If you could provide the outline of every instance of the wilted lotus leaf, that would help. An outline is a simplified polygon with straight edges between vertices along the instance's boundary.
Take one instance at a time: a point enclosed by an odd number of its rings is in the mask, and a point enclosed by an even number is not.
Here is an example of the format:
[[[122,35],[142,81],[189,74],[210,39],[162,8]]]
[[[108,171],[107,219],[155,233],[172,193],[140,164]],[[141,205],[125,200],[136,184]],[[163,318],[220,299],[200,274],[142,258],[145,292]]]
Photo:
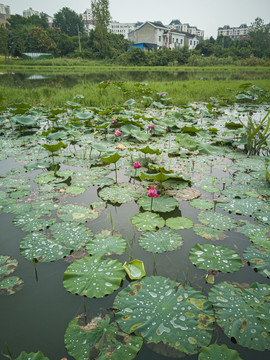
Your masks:
[[[131,220],[132,224],[136,225],[138,229],[142,231],[149,230],[154,230],[157,228],[162,228],[165,224],[165,223],[164,219],[157,214],[149,212],[144,212],[146,213],[140,213],[134,216]]]
[[[215,229],[223,231],[230,230],[234,228],[237,224],[236,220],[228,216],[212,211],[206,211],[200,213],[197,218],[201,223]]]
[[[214,206],[213,202],[203,199],[194,199],[190,201],[190,205],[198,209],[203,210],[208,210],[214,208]]]
[[[174,210],[179,204],[177,200],[172,197],[165,195],[154,199],[152,203],[152,210],[158,212],[170,212]],[[145,195],[138,200],[138,205],[144,209],[144,210],[149,211],[151,210],[151,198],[146,195]]]
[[[179,247],[183,244],[181,235],[171,230],[163,229],[165,230],[151,231],[147,232],[142,235],[139,239],[139,243],[141,247],[142,247],[147,251],[156,253],[160,253],[168,251],[172,251]]]
[[[134,333],[143,337],[148,343],[157,343],[162,342],[188,354],[195,354],[201,346],[207,346],[211,340],[214,318],[211,305],[203,294],[188,286],[183,287],[169,279],[160,276],[154,277],[147,277],[140,281],[131,283],[128,287],[119,292],[114,301],[114,307],[120,310],[116,314],[116,320],[122,329],[128,333]]]
[[[178,190],[175,192],[167,192],[170,196],[170,194],[175,196],[177,198],[181,198],[179,199],[187,201],[198,198],[201,194],[201,193],[199,190],[191,188],[185,188],[187,189]]]
[[[42,262],[48,262],[57,260],[61,259],[70,254],[71,248],[66,247],[61,244],[57,243],[57,240],[50,238],[43,234],[39,232],[35,232],[28,235],[20,241],[20,249],[21,253],[26,259],[31,260],[36,259]]]
[[[198,360],[215,360],[219,359],[234,360],[240,360],[243,358],[240,358],[239,353],[235,350],[230,349],[224,344],[221,345],[213,344],[207,347],[202,347],[201,351],[198,357]]]
[[[9,276],[0,281],[0,295],[4,294],[5,295],[11,295],[18,291],[22,288],[24,283],[23,280],[16,276]]]
[[[211,244],[197,244],[190,250],[189,257],[190,261],[199,268],[206,270],[213,269],[218,270],[222,272],[231,272],[239,270],[242,264],[241,258],[234,250],[227,248],[223,246],[219,246]]]
[[[59,208],[57,215],[60,218],[64,221],[69,222],[73,221],[79,223],[83,223],[87,221],[87,219],[96,219],[99,215],[97,211],[92,210],[86,207],[72,204],[68,204]]]
[[[63,284],[67,291],[71,292],[71,293],[89,297],[90,298],[95,297],[99,298],[111,293],[115,290],[119,288],[121,282],[125,276],[125,272],[122,265],[118,260],[104,259],[97,257],[85,257],[75,261],[65,270],[63,278]]]
[[[27,353],[23,351],[15,360],[49,360],[49,358],[43,355],[43,353],[39,351],[36,353],[30,352],[32,353]]]
[[[120,236],[112,236],[110,232],[106,234],[106,230],[101,233],[96,235],[94,239],[89,242],[86,246],[86,250],[89,254],[101,256],[106,255],[117,254],[122,255],[126,248],[126,240],[124,239]]]
[[[229,338],[234,340],[242,346],[261,351],[270,349],[270,335],[262,324],[260,320],[265,314],[260,311],[260,307],[256,308],[258,304],[255,303],[256,294],[253,300],[247,299],[250,295],[250,291],[247,289],[242,290],[235,285],[224,282],[213,286],[209,293],[209,299],[212,303],[214,307],[216,315],[216,320],[218,324]],[[261,297],[258,301],[262,303],[269,299],[269,294],[263,298]],[[266,284],[265,289],[270,288]]]
[[[4,256],[0,255],[0,280],[4,277],[14,272],[18,264],[18,261],[9,256]]]
[[[265,249],[260,247],[254,246],[250,246],[245,250],[243,255],[245,260],[250,264],[250,266],[256,270],[262,275],[269,278],[270,276],[270,249]]]
[[[219,207],[228,212],[230,212],[243,215],[250,216],[255,212],[262,207],[264,203],[262,200],[258,199],[251,198],[237,199],[226,198],[224,202],[218,202]]]
[[[68,326],[65,335],[65,343],[68,353],[77,360],[87,359],[114,360],[123,360],[121,359],[129,360],[134,358],[141,347],[143,342],[142,337],[127,334],[120,330],[115,322],[111,323],[108,314],[103,318],[99,317],[95,317],[89,323],[85,324],[83,314],[73,319]]]
[[[218,230],[204,225],[198,224],[196,224],[193,228],[193,230],[197,235],[213,241],[218,240],[222,240],[225,238],[225,234],[222,232]]]
[[[107,187],[103,188],[98,194],[100,198],[101,198],[105,201],[109,201],[113,203],[119,203],[121,204],[136,200],[141,196],[141,191],[137,190],[135,185],[127,183],[121,183],[123,184],[115,185],[117,184]]]
[[[168,226],[170,228],[175,230],[188,229],[193,227],[193,222],[189,218],[183,217],[171,217],[166,220],[166,226]]]

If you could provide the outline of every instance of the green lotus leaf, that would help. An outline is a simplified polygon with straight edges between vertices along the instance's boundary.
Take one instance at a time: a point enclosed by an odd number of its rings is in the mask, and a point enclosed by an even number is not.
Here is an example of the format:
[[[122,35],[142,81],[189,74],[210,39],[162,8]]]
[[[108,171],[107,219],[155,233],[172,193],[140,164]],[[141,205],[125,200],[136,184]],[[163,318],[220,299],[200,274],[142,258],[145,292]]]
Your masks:
[[[66,194],[77,195],[84,193],[86,190],[85,188],[76,186],[69,186],[71,187],[67,187],[65,190]]]
[[[192,228],[194,224],[193,223],[189,218],[183,217],[171,217],[166,220],[166,226],[168,226],[170,228],[175,230],[188,229]]]
[[[198,224],[196,224],[193,228],[193,230],[197,235],[213,241],[218,240],[223,240],[225,236],[224,233],[218,230],[204,225]]]
[[[141,152],[145,154],[152,154],[150,155],[154,154],[159,155],[161,154],[161,151],[158,149],[154,149],[147,145],[146,147],[142,148],[135,147],[134,149]]]
[[[38,175],[37,176],[34,180],[35,183],[40,184],[45,184],[55,181],[57,179],[54,175],[53,173],[42,173]]]
[[[150,174],[142,172],[139,176],[141,180],[149,179],[152,180],[159,182],[160,182],[160,183],[165,181],[165,180],[169,179],[169,176],[166,176],[168,175],[161,172],[156,174]]]
[[[85,360],[94,358],[98,360],[104,360],[108,359],[115,360],[123,360],[121,359],[129,360],[134,358],[141,347],[143,342],[142,337],[131,335],[131,336],[119,330],[118,326],[115,322],[111,323],[108,314],[104,318],[96,317],[86,324],[85,324],[84,314],[73,319],[69,324],[65,333],[65,343],[68,353],[77,360]]]
[[[141,142],[144,142],[148,140],[150,136],[150,135],[145,132],[140,130],[139,128],[135,129],[131,129],[130,134],[132,136]]]
[[[29,204],[20,203],[16,202],[12,202],[7,204],[6,204],[3,209],[3,210],[5,213],[20,214],[24,214],[29,212],[31,208],[31,205]]]
[[[44,215],[48,214],[48,216],[51,212],[52,211],[58,210],[58,209],[60,205],[52,200],[46,200],[38,198],[37,197],[37,201],[31,204],[32,205],[32,209],[38,212],[39,215]]]
[[[270,225],[270,211],[262,211],[258,212],[254,214],[254,218],[258,221],[263,224]]]
[[[223,246],[219,246],[211,244],[197,244],[189,251],[189,258],[192,263],[201,269],[208,270],[213,269],[218,270],[222,272],[231,272],[239,270],[242,266],[242,262],[240,257],[234,250],[227,248]]]
[[[250,246],[245,250],[243,254],[244,258],[250,265],[253,268],[257,271],[262,275],[269,278],[270,276],[270,249],[266,249],[254,246]]]
[[[209,184],[205,184],[205,185],[200,186],[201,189],[207,192],[214,193],[216,193],[220,191],[221,190],[213,185]]]
[[[43,353],[39,351],[36,353],[30,352],[32,353],[27,353],[24,351],[20,353],[20,355],[14,360],[49,360],[49,358],[43,355]]]
[[[269,339],[270,335],[260,323],[257,311],[245,301],[245,290],[242,290],[235,285],[223,282],[213,286],[209,292],[209,300],[213,305],[215,310],[217,323],[224,331],[227,336],[235,341],[242,346],[261,351],[270,349],[270,343]]]
[[[168,251],[172,251],[180,247],[183,243],[181,235],[171,230],[163,229],[165,230],[151,231],[147,232],[142,235],[138,240],[141,247],[145,249],[147,251],[156,253],[160,253]]]
[[[221,192],[222,196],[224,196],[230,198],[244,198],[248,197],[247,193],[252,191],[253,189],[251,185],[245,184],[233,184],[228,186],[223,190]],[[244,179],[243,181],[245,181]]]
[[[35,126],[37,123],[37,118],[36,120],[33,116],[27,115],[17,115],[12,118],[14,120],[21,125],[26,126]]]
[[[143,262],[139,260],[136,259],[132,261],[127,263],[126,261],[123,266],[123,267],[126,272],[131,280],[135,280],[140,279],[145,276],[146,276],[146,274]]]
[[[213,202],[203,199],[194,199],[190,201],[190,205],[198,209],[203,210],[208,210],[214,208],[214,206]]]
[[[28,232],[37,232],[43,230],[50,227],[55,223],[56,219],[50,219],[38,218],[37,215],[33,217],[28,217],[27,214],[23,215],[16,216],[13,220],[13,224],[18,227],[22,230]]]
[[[125,101],[124,105],[131,106],[137,103],[136,102],[134,99],[130,99],[126,101]]]
[[[230,212],[243,215],[250,216],[255,212],[262,207],[264,203],[262,200],[251,198],[237,199],[233,199],[229,198],[222,202],[218,202],[219,207],[228,212]]]
[[[68,248],[74,250],[79,250],[89,242],[93,238],[93,233],[90,229],[86,227],[81,224],[77,224],[72,222],[57,222],[51,226],[50,230],[55,239],[54,240],[57,244],[64,245]]]
[[[38,220],[40,219],[40,215],[38,214],[34,211],[30,211],[30,212],[17,215],[18,216],[14,217],[12,221],[13,225],[21,228],[26,226],[28,229],[29,227],[31,228],[32,223],[34,223]]]
[[[260,224],[258,224],[256,225],[247,221],[241,221],[243,222],[241,223],[245,225],[240,225],[241,226],[237,227],[236,231],[242,233],[248,237],[249,237],[254,234],[261,233],[266,233],[269,229],[269,228]]]
[[[95,219],[98,217],[99,213],[96,211],[83,206],[75,205],[71,204],[67,204],[59,208],[56,215],[64,221],[69,222],[73,221],[78,223],[82,223],[86,222],[87,219]]]
[[[115,153],[107,157],[101,157],[101,161],[105,162],[106,163],[116,163],[121,157],[116,151]]]
[[[128,333],[134,333],[143,337],[147,343],[157,343],[162,342],[172,347],[189,354],[195,354],[200,346],[207,346],[211,340],[214,318],[211,305],[201,292],[195,290],[188,286],[184,287],[166,278],[160,276],[147,277],[140,281],[131,283],[128,287],[120,291],[116,297],[114,303],[114,308],[119,309],[115,316],[116,320],[121,328]]]
[[[95,257],[85,257],[75,261],[65,270],[63,278],[63,284],[67,291],[72,293],[91,298],[95,297],[99,298],[111,293],[115,290],[118,289],[125,276],[125,272],[122,265],[118,260],[106,259]]]
[[[188,181],[182,180],[183,181],[179,180],[173,179],[169,179],[163,182],[163,187],[167,189],[173,189],[177,190],[186,189],[188,185]]]
[[[270,250],[270,237],[263,233],[258,232],[250,235],[250,239],[254,244],[262,247],[266,249]]]
[[[18,261],[10,256],[4,256],[0,255],[0,279],[10,274],[15,271],[15,270],[18,265]]]
[[[18,291],[22,288],[24,284],[23,280],[16,276],[7,276],[9,277],[5,277],[4,279],[0,281],[0,295],[11,295]]]
[[[26,196],[30,195],[31,192],[28,190],[18,190],[20,191],[15,191],[9,194],[9,197],[13,199],[20,199]]]
[[[172,197],[165,195],[166,196],[161,196],[157,198],[154,198],[152,204],[152,210],[158,212],[170,212],[174,210],[175,208],[179,206],[179,204],[177,200]],[[144,196],[138,200],[138,205],[144,209],[144,210],[149,211],[151,210],[151,198],[146,195]]]
[[[96,235],[95,239],[91,240],[86,246],[86,249],[87,253],[97,256],[109,255],[116,254],[120,255],[123,254],[126,249],[126,240],[124,239],[120,236],[112,236],[110,232],[108,233],[107,233],[103,231],[101,234]]]
[[[157,214],[149,212],[144,212],[146,213],[141,213],[134,216],[133,216],[131,220],[132,224],[136,225],[137,228],[142,231],[151,230],[149,231],[154,230],[157,228],[162,228],[165,224],[165,223],[164,219]]]
[[[200,213],[197,218],[201,223],[215,229],[223,231],[230,230],[236,227],[237,223],[236,220],[228,216],[212,211],[206,211]]]
[[[31,260],[36,259],[41,262],[48,262],[57,260],[61,259],[70,254],[71,249],[67,247],[57,243],[54,239],[51,239],[45,235],[41,233],[32,233],[28,235],[20,241],[20,249],[21,253],[26,259]]]
[[[101,187],[113,185],[115,183],[114,179],[106,177],[102,177],[102,178],[97,179],[93,181],[93,185],[96,186],[101,186]]]
[[[67,136],[67,132],[65,131],[59,131],[55,132],[51,132],[51,133],[47,135],[47,138],[50,140],[54,140],[56,141],[62,139]]]
[[[124,184],[115,185],[117,184],[107,187],[103,188],[98,194],[100,198],[101,198],[105,201],[109,201],[113,203],[119,203],[121,204],[136,200],[137,199],[141,196],[141,192],[137,189],[135,185],[126,183],[122,183]]]
[[[198,360],[215,360],[219,359],[234,360],[240,360],[242,359],[239,355],[238,351],[234,350],[228,348],[227,345],[223,344],[221,345],[213,344],[207,347],[202,347],[201,351],[198,357]]]
[[[68,145],[69,144],[65,144],[61,141],[56,144],[43,144],[42,147],[43,147],[48,151],[52,153],[59,151],[62,148],[66,148]]]

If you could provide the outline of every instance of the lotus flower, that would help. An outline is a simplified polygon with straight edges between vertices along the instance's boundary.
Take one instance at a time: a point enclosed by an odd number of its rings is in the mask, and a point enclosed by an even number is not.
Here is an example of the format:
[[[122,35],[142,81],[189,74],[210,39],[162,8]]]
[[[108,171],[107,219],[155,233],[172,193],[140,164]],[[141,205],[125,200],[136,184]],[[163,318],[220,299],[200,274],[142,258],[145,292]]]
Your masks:
[[[134,165],[134,169],[142,168],[141,167],[141,166],[139,162],[134,162],[133,167]]]
[[[120,137],[122,134],[120,130],[118,129],[116,129],[114,134],[116,137]]]
[[[150,187],[149,188],[148,193],[148,197],[155,198],[153,197],[157,198],[160,196],[158,195],[156,190]]]
[[[114,117],[113,116],[110,120],[110,122],[115,123],[117,123],[117,119]]]
[[[155,124],[154,123],[150,123],[148,126],[148,130],[149,129],[151,130],[155,128]]]

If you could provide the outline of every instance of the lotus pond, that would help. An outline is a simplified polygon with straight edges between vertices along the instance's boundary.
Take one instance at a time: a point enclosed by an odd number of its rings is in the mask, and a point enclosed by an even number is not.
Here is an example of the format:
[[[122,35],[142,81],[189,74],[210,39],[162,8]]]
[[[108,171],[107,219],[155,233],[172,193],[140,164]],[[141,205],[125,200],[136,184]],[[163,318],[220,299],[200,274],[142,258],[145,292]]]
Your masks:
[[[269,359],[270,351],[270,226],[269,111],[269,95],[259,88],[245,84],[237,96],[237,104],[226,106],[226,99],[212,98],[209,102],[180,107],[172,106],[166,93],[153,94],[146,83],[138,83],[142,98],[141,104],[130,98],[122,105],[103,108],[81,106],[83,95],[78,95],[59,108],[33,107],[26,103],[1,106],[0,204],[1,216],[0,286],[0,357],[14,359],[149,359],[158,360],[174,358],[192,359]],[[107,81],[98,85],[101,89],[122,84]]]

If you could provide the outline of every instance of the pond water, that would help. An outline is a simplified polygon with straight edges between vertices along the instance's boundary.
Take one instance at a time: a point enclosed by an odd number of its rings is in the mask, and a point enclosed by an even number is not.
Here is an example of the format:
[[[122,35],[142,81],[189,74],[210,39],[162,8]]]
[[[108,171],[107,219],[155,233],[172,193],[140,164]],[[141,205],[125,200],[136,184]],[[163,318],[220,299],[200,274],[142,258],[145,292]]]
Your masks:
[[[52,73],[48,74],[42,73],[8,73],[0,75],[0,86],[27,88],[46,86],[60,88],[58,87],[68,88],[79,84],[94,83],[99,83],[105,79],[109,79],[112,81],[132,81],[136,82],[175,81],[208,80],[218,81],[223,80],[238,80],[249,81],[270,79],[270,73],[262,71],[245,71],[244,69],[239,71],[193,71],[127,71],[109,71],[103,72],[87,71],[82,74],[81,72],[77,74],[68,73],[59,75]]]
[[[67,219],[62,217],[61,209],[67,204],[82,205],[87,209],[98,201],[103,201],[96,218],[78,221],[79,214],[72,213],[74,224],[92,230],[95,236],[104,229],[114,229],[114,233],[126,240],[127,246],[123,254],[103,257],[116,259],[122,263],[137,259],[143,261],[147,277],[160,276],[193,288],[207,296],[213,287],[226,281],[241,284],[241,291],[256,282],[270,286],[269,249],[268,245],[265,273],[249,265],[246,260],[246,249],[254,245],[250,239],[250,234],[256,229],[262,236],[266,234],[269,241],[269,185],[265,180],[264,158],[257,156],[248,158],[241,152],[232,150],[224,143],[217,152],[208,153],[209,148],[188,151],[176,141],[181,129],[191,123],[205,129],[200,142],[212,142],[214,131],[209,131],[215,123],[221,136],[216,136],[217,143],[235,137],[234,130],[224,129],[224,122],[232,119],[227,110],[217,120],[201,104],[196,108],[181,109],[151,110],[144,112],[155,124],[155,128],[150,134],[147,128],[148,120],[140,119],[142,128],[149,137],[147,142],[152,148],[161,150],[162,154],[144,154],[139,150],[145,148],[146,143],[138,141],[127,127],[127,123],[136,124],[134,118],[138,113],[123,108],[117,113],[99,116],[98,123],[107,125],[106,140],[102,133],[93,136],[94,129],[85,123],[81,125],[72,123],[69,119],[91,113],[92,109],[70,109],[59,115],[58,122],[61,140],[69,145],[56,155],[54,161],[60,165],[55,175],[50,166],[41,165],[43,161],[52,162],[51,158],[42,144],[51,142],[41,132],[51,126],[52,116],[46,111],[39,115],[40,128],[34,128],[35,135],[22,134],[22,128],[14,123],[12,128],[9,121],[2,122],[0,170],[1,247],[0,256],[10,256],[18,261],[18,266],[12,275],[20,277],[25,284],[12,295],[0,295],[0,354],[7,354],[6,343],[15,359],[24,349],[27,353],[41,351],[50,359],[73,358],[65,348],[64,335],[71,320],[86,310],[87,322],[97,316],[108,314],[113,318],[113,306],[116,296],[131,283],[126,276],[114,292],[99,298],[76,295],[68,291],[63,285],[63,275],[74,259],[67,257],[44,263],[41,256],[35,264],[20,247],[24,238],[34,231],[23,231],[22,226],[29,224],[36,219],[33,210],[38,216],[44,203],[57,205],[57,209],[44,214],[42,218],[67,223]],[[169,210],[154,211],[164,220],[175,218],[189,219],[191,226],[185,224],[181,230],[166,226],[159,226],[182,236],[182,245],[161,253],[147,250],[141,246],[140,238],[144,232],[133,221],[135,215],[148,213],[137,203],[147,192],[150,185],[156,188],[162,200],[164,192],[178,203]],[[240,257],[242,264],[234,271],[219,271],[214,284],[206,282],[207,270],[200,268],[200,260],[194,264],[190,259],[190,251],[196,244],[222,246],[234,251]],[[262,360],[269,360],[270,339],[266,351],[258,351],[250,348],[250,342],[238,344],[215,323],[210,343],[225,344],[230,348],[238,351],[242,359],[251,360],[258,357]],[[189,185],[178,176],[176,183],[163,183],[163,190],[149,179],[135,178],[132,163],[138,160],[142,165],[137,174],[144,173],[155,173],[154,168],[171,170],[191,177]],[[107,160],[101,161],[99,156],[110,155],[120,143],[130,149],[117,150],[122,157],[117,164],[118,191],[121,192],[121,183],[125,189],[132,185],[125,197],[137,189],[142,193],[129,201],[114,202],[119,194],[109,193],[108,199],[102,190],[112,188],[115,179],[114,164]],[[158,344],[154,345],[145,342],[135,359],[164,360],[174,358],[175,352]],[[234,226],[215,225],[215,221],[201,233],[197,231],[204,223],[200,216],[204,213],[213,213],[212,209],[200,209],[192,205],[191,200],[197,198],[204,199],[212,206],[217,202],[215,211],[216,221],[224,224],[232,219]],[[223,208],[222,203],[233,203],[239,198],[248,200],[242,208]],[[31,216],[18,225],[13,220],[29,212]],[[263,107],[253,109],[257,118],[261,118],[267,108]],[[198,359],[198,354],[177,354],[183,358],[193,360]],[[36,232],[50,235],[50,224]],[[122,132],[122,137],[118,139],[113,135],[116,125]],[[23,166],[40,162],[40,168],[27,169]],[[30,204],[33,208],[19,211],[19,204]],[[172,131],[164,138],[164,121]],[[3,116],[15,122],[14,115],[6,111]],[[77,192],[78,188],[86,190],[80,194],[70,195],[69,190]],[[257,213],[265,212],[265,219],[255,218]],[[251,228],[244,234],[241,230],[246,223]],[[118,119],[117,125],[109,121],[113,115]],[[32,256],[38,259],[37,252]],[[10,210],[14,204],[16,210]],[[240,109],[233,109],[230,114]],[[224,258],[225,263],[231,258]],[[89,143],[93,145],[91,152]]]

